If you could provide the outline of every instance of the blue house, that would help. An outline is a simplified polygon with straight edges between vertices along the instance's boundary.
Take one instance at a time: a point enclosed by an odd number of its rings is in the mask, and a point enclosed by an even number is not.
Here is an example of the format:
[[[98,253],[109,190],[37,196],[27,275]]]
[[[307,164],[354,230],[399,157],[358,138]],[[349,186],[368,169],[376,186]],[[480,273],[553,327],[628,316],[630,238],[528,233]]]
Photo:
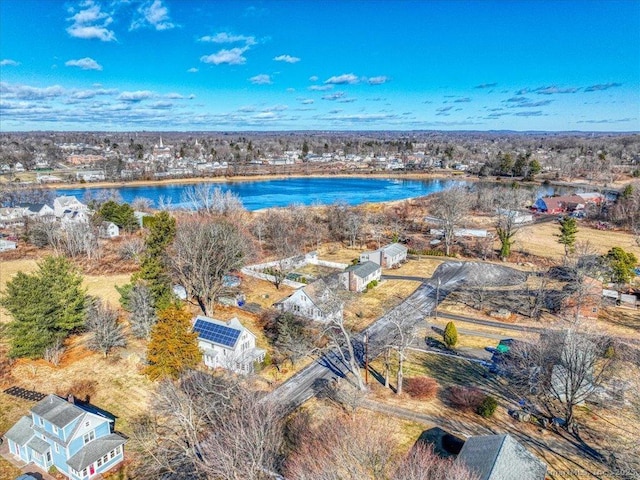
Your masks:
[[[91,478],[110,469],[114,466],[123,461],[125,438],[113,432],[114,419],[110,417],[104,412],[87,403],[77,402],[70,396],[68,401],[55,395],[48,395],[32,408],[29,416],[24,416],[3,436],[8,440],[9,451],[13,456],[27,463],[32,462],[45,470],[55,466],[57,470],[73,480],[82,480]]]

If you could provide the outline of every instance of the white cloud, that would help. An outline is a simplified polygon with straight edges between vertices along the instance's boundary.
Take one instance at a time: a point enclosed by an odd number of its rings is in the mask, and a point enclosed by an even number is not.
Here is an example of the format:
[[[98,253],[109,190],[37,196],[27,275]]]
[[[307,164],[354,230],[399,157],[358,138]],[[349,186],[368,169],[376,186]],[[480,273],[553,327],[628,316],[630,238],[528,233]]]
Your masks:
[[[38,87],[33,87],[28,85],[14,84],[10,84],[6,82],[0,82],[0,92],[5,99],[32,100],[42,100],[61,96],[64,94],[64,90],[61,86],[57,85],[42,88]]]
[[[318,81],[318,76],[317,76],[314,75],[309,78],[309,81],[314,82]]]
[[[325,91],[329,90],[333,88],[333,85],[329,84],[330,85],[311,85],[309,88],[309,90],[314,91]]]
[[[247,58],[242,55],[248,50],[247,46],[242,48],[223,49],[216,53],[206,56],[202,56],[199,60],[204,63],[219,65],[220,64],[240,65],[245,63]]]
[[[298,62],[302,59],[295,57],[288,55],[279,55],[274,58],[275,61],[284,62],[293,64]]]
[[[133,30],[148,26],[153,28],[158,31],[173,29],[176,25],[172,23],[169,14],[168,8],[163,4],[162,0],[154,0],[151,2],[146,2],[139,7],[137,11],[137,17],[133,21],[129,29]]]
[[[243,42],[247,46],[252,46],[257,43],[254,36],[236,35],[225,32],[220,32],[215,35],[211,36],[203,36],[198,40],[202,42],[219,43],[230,43]]]
[[[93,59],[89,57],[84,58],[75,60],[69,60],[65,62],[65,66],[79,67],[84,70],[95,70],[100,71],[104,68]]]
[[[100,95],[115,95],[118,91],[114,89],[109,89],[97,88],[93,90],[79,90],[75,91],[71,94],[71,98],[76,99],[88,99],[93,98]]]
[[[0,66],[18,66],[19,64],[20,63],[16,61],[11,59],[4,59],[0,61]]]
[[[269,74],[260,74],[250,78],[251,83],[257,85],[261,85],[272,84],[272,80]]]
[[[359,80],[358,77],[351,73],[331,77],[324,82],[326,84],[353,84],[358,83]]]
[[[321,97],[325,100],[329,100],[333,101],[341,99],[345,97],[345,92],[334,92],[336,93],[328,94]]]
[[[301,103],[306,105],[315,103],[313,99],[303,99],[302,98]]]
[[[378,85],[383,84],[389,81],[389,78],[386,76],[377,76],[375,77],[370,77],[367,81],[369,85]]]
[[[118,96],[118,100],[129,102],[139,102],[146,99],[151,98],[154,94],[150,91],[147,90],[143,91],[124,91]]]
[[[89,39],[98,39],[102,41],[107,42],[116,40],[115,33],[107,28],[113,21],[112,15],[102,11],[101,6],[92,0],[86,0],[79,5],[84,8],[76,12],[73,8],[69,11],[74,14],[66,20],[73,22],[66,30],[69,35],[76,38]]]
[[[187,70],[188,73],[196,73],[200,70],[198,68],[192,67]]]

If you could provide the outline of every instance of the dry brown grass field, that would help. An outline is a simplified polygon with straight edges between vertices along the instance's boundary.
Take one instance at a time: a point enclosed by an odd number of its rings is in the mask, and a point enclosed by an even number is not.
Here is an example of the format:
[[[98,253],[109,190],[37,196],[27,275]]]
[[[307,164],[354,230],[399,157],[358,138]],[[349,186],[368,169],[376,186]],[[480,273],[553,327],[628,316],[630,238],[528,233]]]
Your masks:
[[[558,242],[559,222],[542,223],[525,226],[516,234],[514,247],[512,247],[514,251],[523,251],[541,257],[551,258],[560,262],[564,254],[564,247]],[[577,242],[588,242],[597,253],[604,254],[614,246],[618,246],[640,258],[640,248],[637,244],[632,234],[626,232],[614,230],[599,230],[588,226],[583,222],[578,222]]]

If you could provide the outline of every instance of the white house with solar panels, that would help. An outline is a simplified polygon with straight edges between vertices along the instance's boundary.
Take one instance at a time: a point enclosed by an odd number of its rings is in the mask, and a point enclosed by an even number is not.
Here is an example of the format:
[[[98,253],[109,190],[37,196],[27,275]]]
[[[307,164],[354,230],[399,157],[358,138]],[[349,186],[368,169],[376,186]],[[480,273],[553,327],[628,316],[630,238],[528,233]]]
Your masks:
[[[265,356],[265,350],[256,348],[256,336],[242,325],[237,318],[233,318],[227,322],[204,316],[197,316],[194,323],[193,331],[198,333],[198,345],[202,352],[205,365],[211,368],[223,368],[237,373],[246,374],[253,372],[255,363],[263,361]]]

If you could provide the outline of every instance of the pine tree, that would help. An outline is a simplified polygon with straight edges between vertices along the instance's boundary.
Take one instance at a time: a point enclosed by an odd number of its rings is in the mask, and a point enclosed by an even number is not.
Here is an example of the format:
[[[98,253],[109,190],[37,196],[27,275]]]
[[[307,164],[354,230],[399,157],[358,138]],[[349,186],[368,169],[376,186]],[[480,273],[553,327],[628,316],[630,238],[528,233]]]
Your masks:
[[[457,330],[454,323],[451,321],[446,324],[444,332],[443,337],[444,342],[447,347],[450,348],[454,347],[458,342],[458,335]]]
[[[166,260],[166,249],[173,240],[176,234],[176,220],[163,210],[155,215],[147,236],[145,240],[145,251],[142,259],[140,271],[131,277],[133,284],[142,279],[153,295],[155,309],[159,310],[168,307],[173,298],[171,279],[167,273]]]
[[[564,245],[565,252],[565,256],[567,256],[574,251],[576,240],[576,235],[578,230],[577,225],[576,219],[572,217],[566,217],[560,220],[560,232],[558,242]]]
[[[82,277],[66,258],[49,256],[38,264],[38,270],[30,275],[20,272],[6,285],[6,290],[0,301],[1,305],[7,309],[13,317],[13,321],[9,323],[8,330],[11,347],[9,357],[23,357],[38,358],[42,357],[46,349],[63,340],[73,331],[83,326],[85,313],[86,291],[81,287]]]
[[[147,360],[149,364],[145,372],[152,380],[168,377],[176,379],[187,369],[195,368],[201,360],[202,356],[197,343],[198,334],[191,331],[191,314],[185,309],[172,305],[158,312],[158,320],[152,329],[147,351]]]

